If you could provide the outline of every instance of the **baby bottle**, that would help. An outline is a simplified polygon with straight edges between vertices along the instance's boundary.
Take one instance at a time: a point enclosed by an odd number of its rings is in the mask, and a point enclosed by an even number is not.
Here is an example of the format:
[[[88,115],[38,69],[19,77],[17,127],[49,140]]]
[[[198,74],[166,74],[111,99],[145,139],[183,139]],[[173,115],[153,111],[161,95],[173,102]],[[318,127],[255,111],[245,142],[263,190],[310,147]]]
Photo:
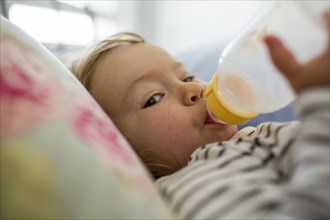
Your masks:
[[[324,11],[329,10],[329,1],[313,1],[266,1],[257,15],[246,27],[224,50],[219,60],[218,68],[206,90],[206,97],[208,109],[211,115],[214,119],[223,123],[236,124],[242,124],[262,113],[269,113],[280,109],[292,102],[295,96],[287,80],[281,75],[273,64],[270,58],[265,44],[263,41],[264,35],[273,35],[279,37],[292,52],[299,62],[304,62],[316,56],[322,52],[327,44],[327,31],[322,20],[322,15]]]

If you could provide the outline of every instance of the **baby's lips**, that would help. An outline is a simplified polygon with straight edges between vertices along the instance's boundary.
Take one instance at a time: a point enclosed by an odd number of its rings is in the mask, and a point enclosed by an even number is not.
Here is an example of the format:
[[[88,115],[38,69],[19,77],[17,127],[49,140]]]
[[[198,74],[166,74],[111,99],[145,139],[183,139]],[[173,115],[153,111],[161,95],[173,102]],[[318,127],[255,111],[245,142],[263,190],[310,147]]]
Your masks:
[[[223,123],[222,123],[218,120],[216,120],[212,117],[208,111],[207,112],[206,119],[205,120],[205,124],[225,124]]]

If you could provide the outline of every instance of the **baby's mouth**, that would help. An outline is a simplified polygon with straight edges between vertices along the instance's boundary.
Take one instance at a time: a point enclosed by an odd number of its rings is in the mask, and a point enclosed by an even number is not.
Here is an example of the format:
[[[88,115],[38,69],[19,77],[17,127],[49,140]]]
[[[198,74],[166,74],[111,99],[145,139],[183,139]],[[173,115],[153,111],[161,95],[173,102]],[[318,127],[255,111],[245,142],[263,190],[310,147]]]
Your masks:
[[[220,123],[222,122],[216,120],[212,117],[208,111],[207,112],[205,122],[205,124],[223,124],[225,123]]]

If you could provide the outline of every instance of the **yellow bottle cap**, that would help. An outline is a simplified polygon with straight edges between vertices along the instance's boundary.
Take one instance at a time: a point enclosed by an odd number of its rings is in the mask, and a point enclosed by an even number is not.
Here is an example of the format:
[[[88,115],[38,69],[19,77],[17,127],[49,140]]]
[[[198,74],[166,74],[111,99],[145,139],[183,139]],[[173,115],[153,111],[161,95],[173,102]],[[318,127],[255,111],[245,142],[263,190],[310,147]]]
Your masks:
[[[259,113],[244,113],[236,111],[227,104],[225,102],[222,98],[218,93],[218,74],[216,73],[213,77],[210,84],[207,86],[206,91],[206,100],[210,111],[219,119],[224,122],[229,124],[233,124],[237,125],[242,124],[259,115],[257,114]]]

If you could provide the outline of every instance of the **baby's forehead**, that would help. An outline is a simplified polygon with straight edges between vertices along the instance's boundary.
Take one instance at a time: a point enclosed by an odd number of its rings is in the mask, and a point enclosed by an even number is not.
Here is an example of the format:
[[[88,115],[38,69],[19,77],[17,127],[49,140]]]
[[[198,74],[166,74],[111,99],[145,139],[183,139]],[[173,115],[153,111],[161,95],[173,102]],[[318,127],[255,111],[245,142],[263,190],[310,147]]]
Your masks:
[[[112,49],[108,54],[106,54],[102,61],[98,64],[95,76],[97,81],[101,81],[98,83],[125,84],[127,80],[127,82],[141,78],[145,75],[148,75],[153,72],[156,76],[158,72],[164,71],[168,72],[179,69],[185,69],[182,63],[181,63],[176,60],[168,53],[163,49],[157,46],[151,44],[143,43],[135,43],[137,44],[122,45]]]
[[[114,67],[122,70],[124,69],[135,68],[138,70],[144,68],[149,68],[147,69],[153,68],[157,69],[158,68],[162,68],[162,66],[172,65],[183,65],[176,60],[167,52],[163,49],[157,46],[151,44],[143,43],[138,43],[136,44],[121,46],[119,46],[111,51],[106,55],[104,63],[107,65],[107,62]]]

